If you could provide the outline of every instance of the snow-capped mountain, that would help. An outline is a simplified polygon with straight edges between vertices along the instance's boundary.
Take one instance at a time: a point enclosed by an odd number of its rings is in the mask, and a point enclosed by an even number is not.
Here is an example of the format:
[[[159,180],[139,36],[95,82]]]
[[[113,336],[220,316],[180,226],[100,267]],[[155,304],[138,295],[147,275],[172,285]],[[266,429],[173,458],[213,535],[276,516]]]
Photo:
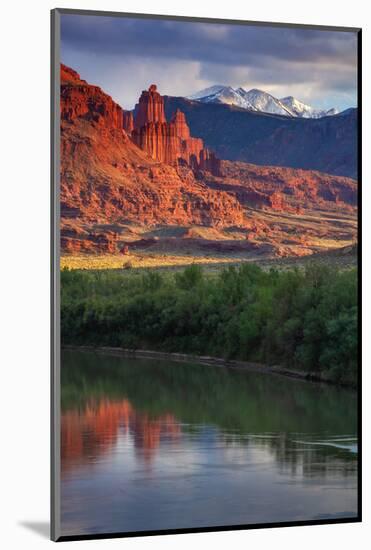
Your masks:
[[[250,91],[246,92],[243,88],[239,88],[240,93],[247,99],[249,103],[253,105],[255,111],[277,114],[287,116],[293,116],[293,114],[281,101],[270,94],[261,90],[255,89],[251,89]]]
[[[244,97],[243,93],[247,93],[241,88],[235,89],[229,86],[216,85],[211,87],[207,88],[187,97],[191,99],[200,101],[204,103],[222,103],[232,105],[251,110],[256,110],[252,104]]]
[[[215,85],[188,96],[188,99],[195,100],[206,103],[222,103],[232,105],[252,111],[282,115],[291,117],[312,118],[319,118],[334,115],[338,113],[337,109],[322,110],[316,109],[298,100],[291,96],[279,99],[264,91],[256,89],[252,89],[247,91],[241,87],[235,89],[229,86]]]
[[[327,110],[322,110],[316,109],[296,99],[292,95],[284,98],[280,99],[280,102],[288,108],[295,116],[305,118],[321,118],[325,116],[330,116],[334,115],[339,112],[334,108]]]

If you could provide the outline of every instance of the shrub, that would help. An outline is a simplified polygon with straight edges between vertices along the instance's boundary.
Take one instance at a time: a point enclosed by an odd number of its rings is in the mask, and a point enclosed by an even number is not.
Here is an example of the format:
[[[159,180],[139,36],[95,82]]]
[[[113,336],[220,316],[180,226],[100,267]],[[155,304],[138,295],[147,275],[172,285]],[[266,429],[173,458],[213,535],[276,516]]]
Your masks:
[[[140,276],[116,272],[61,271],[61,296],[62,342],[75,344],[116,345],[231,357],[279,364],[306,371],[322,373],[336,381],[355,383],[357,370],[357,270],[344,271],[314,264],[303,270],[276,271],[265,272],[253,264],[222,269],[217,277],[205,276],[199,266],[193,265],[174,275],[165,276],[157,271],[148,271]]]

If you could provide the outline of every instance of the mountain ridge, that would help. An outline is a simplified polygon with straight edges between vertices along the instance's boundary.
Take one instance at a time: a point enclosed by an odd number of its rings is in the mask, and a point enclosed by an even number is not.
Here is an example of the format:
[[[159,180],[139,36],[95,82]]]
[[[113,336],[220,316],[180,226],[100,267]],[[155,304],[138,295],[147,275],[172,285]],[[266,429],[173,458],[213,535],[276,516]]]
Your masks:
[[[61,248],[66,254],[130,254],[130,251],[150,247],[152,252],[162,254],[164,250],[187,254],[196,249],[206,254],[251,254],[304,255],[318,249],[318,240],[329,237],[335,244],[354,240],[352,221],[357,207],[357,184],[354,180],[313,172],[221,160],[217,171],[202,163],[201,152],[192,147],[193,162],[187,157],[194,138],[200,147],[209,143],[199,141],[201,133],[193,131],[186,113],[173,103],[175,117],[169,117],[169,100],[157,92],[155,84],[142,93],[141,107],[134,117],[124,110],[99,87],[82,80],[76,71],[61,65],[61,164],[60,168]],[[236,120],[226,121],[219,110],[229,113],[227,106],[198,103],[198,109],[217,108],[217,117],[210,117],[199,111],[196,117],[203,127],[213,132],[212,122],[218,123],[220,140],[228,139],[230,126],[236,134]],[[267,120],[273,124],[285,118],[277,115],[264,115],[231,108],[234,115]],[[157,238],[153,228],[182,228],[182,237]],[[318,229],[312,219],[313,211],[325,212],[324,226]],[[142,129],[147,140],[138,147],[135,129]],[[312,120],[286,119],[286,123],[300,122],[303,129]],[[186,108],[195,103],[181,98]],[[206,236],[201,238],[200,228],[206,230]],[[342,125],[347,117],[338,117]],[[259,132],[253,132],[253,138],[258,137]],[[170,155],[162,153],[169,148]]]
[[[236,106],[219,103],[205,103],[181,97],[165,96],[165,113],[170,118],[178,107],[184,113],[192,133],[203,139],[206,145],[212,149],[219,158],[234,161],[240,161],[260,165],[268,165],[315,170],[330,174],[357,178],[357,108],[352,108],[343,113],[318,119],[286,116],[247,110]]]
[[[332,116],[338,113],[337,109],[333,108],[329,109],[317,109],[297,99],[292,96],[288,96],[280,99],[275,97],[271,94],[262,90],[254,88],[247,91],[242,87],[234,88],[230,86],[220,85],[215,85],[185,97],[188,99],[206,103],[220,103],[240,107],[247,110],[274,114],[278,114],[284,116],[306,118],[321,118],[325,116]]]

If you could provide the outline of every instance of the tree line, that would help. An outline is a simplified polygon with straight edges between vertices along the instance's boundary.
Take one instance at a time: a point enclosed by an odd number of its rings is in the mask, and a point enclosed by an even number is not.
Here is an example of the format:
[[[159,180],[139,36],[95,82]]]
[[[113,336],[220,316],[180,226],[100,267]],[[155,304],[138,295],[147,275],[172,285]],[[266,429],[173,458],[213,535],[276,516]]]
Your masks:
[[[61,275],[61,314],[62,344],[109,346],[177,352],[254,361],[285,366],[294,369],[317,374],[322,374],[336,382],[355,385],[357,380],[357,269],[346,270],[314,263],[304,269],[276,270],[265,271],[253,264],[244,264],[238,267],[227,267],[212,276],[197,265],[192,265],[179,272],[169,273],[152,270],[131,272],[62,270]]]

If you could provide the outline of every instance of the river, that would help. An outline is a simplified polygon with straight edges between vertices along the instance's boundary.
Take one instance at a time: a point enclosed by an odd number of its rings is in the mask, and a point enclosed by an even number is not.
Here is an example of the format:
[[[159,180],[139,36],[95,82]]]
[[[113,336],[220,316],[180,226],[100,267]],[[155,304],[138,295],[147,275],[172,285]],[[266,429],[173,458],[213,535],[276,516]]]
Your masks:
[[[61,477],[61,535],[73,535],[192,528],[355,517],[357,513],[357,408],[355,392],[326,385],[297,380],[277,375],[167,361],[136,359],[71,350],[62,352]]]

